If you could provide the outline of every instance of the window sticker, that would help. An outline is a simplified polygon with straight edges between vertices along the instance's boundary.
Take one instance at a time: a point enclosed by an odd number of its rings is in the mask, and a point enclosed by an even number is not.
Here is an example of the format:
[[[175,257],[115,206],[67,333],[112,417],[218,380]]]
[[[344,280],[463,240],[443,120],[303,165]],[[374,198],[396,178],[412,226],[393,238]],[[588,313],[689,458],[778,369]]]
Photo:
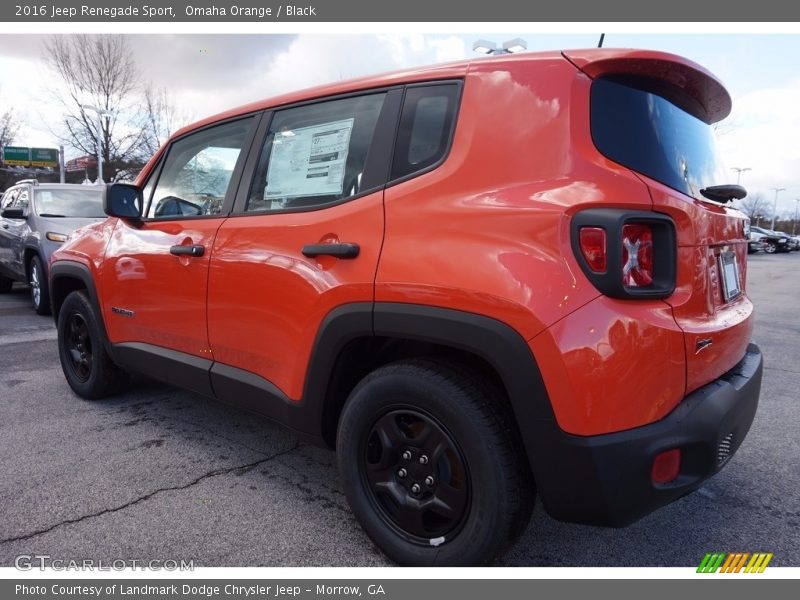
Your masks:
[[[342,195],[345,170],[354,118],[337,121],[275,133],[268,169],[265,199],[304,196],[333,195]]]

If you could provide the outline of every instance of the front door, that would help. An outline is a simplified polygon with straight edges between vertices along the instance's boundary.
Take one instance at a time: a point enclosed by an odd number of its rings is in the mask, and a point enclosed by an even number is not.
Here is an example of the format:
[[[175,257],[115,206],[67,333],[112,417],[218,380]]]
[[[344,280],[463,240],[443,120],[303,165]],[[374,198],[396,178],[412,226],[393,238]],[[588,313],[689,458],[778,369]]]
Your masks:
[[[103,266],[101,296],[109,340],[128,349],[134,348],[141,354],[165,355],[178,360],[184,355],[214,360],[209,348],[206,321],[206,301],[209,263],[215,236],[231,207],[244,161],[258,118],[250,116],[190,133],[172,142],[160,164],[151,173],[144,187],[144,217],[142,222],[119,220],[111,239]]]

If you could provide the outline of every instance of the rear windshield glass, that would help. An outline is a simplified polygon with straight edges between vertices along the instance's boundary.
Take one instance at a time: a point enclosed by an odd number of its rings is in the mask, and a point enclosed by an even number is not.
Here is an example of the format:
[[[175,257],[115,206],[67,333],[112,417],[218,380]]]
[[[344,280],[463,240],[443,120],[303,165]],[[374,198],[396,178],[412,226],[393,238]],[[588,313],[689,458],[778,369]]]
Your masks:
[[[105,217],[102,204],[102,187],[95,188],[87,186],[85,190],[63,189],[35,190],[37,212],[40,216],[84,218],[101,218]]]
[[[716,150],[715,139],[712,127],[657,94],[609,79],[599,79],[593,83],[591,95],[591,127],[594,144],[603,154],[613,160],[688,195],[702,199],[699,190],[708,186],[730,183]]]

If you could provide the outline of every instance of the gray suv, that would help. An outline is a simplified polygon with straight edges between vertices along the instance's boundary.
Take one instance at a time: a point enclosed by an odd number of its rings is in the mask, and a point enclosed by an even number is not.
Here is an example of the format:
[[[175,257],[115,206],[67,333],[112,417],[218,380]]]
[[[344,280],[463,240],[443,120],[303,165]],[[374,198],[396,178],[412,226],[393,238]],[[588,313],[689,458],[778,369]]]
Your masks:
[[[50,314],[50,301],[47,270],[50,256],[67,238],[72,231],[80,227],[106,218],[102,206],[102,194],[104,187],[73,184],[47,184],[32,180],[23,180],[6,190],[0,202],[0,292],[10,292],[14,281],[29,282],[34,308],[39,315]]]

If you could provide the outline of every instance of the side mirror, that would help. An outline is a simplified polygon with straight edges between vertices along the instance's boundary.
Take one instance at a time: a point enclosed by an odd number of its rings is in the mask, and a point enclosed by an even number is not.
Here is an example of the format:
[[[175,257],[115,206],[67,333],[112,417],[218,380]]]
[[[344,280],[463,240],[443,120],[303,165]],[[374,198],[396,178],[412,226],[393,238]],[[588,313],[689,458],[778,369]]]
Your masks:
[[[4,208],[0,214],[3,218],[20,219],[26,219],[25,210],[22,208]]]
[[[137,221],[141,219],[143,207],[143,197],[142,190],[138,187],[130,184],[120,183],[114,183],[106,186],[103,202],[103,207],[104,211],[107,215]]]

